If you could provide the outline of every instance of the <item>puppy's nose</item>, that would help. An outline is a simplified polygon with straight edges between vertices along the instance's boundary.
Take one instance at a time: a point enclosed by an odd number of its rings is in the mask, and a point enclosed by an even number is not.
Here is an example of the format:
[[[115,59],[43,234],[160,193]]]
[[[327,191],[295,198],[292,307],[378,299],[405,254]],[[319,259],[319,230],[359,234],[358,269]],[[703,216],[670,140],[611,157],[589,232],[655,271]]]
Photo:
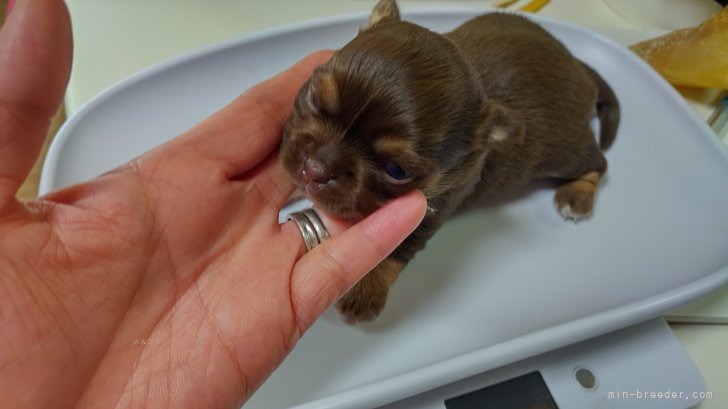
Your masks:
[[[328,165],[319,159],[311,157],[308,157],[304,162],[303,168],[301,174],[303,180],[307,183],[325,184],[334,179],[335,177],[330,165]]]

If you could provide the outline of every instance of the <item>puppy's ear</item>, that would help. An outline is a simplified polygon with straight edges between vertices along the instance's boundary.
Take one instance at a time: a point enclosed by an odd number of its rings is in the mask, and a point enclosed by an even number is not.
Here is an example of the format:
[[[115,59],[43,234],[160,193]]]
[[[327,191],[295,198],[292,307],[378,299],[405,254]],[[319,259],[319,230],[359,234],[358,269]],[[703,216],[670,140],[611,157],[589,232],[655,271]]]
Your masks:
[[[515,144],[523,140],[525,129],[525,122],[523,116],[518,112],[498,102],[488,101],[484,105],[481,125],[476,130],[476,139],[475,143],[477,148],[488,149],[498,146],[499,147]]]
[[[401,21],[399,10],[395,0],[380,0],[378,4],[374,8],[368,20],[368,22],[364,30],[368,29],[380,22],[385,21]]]

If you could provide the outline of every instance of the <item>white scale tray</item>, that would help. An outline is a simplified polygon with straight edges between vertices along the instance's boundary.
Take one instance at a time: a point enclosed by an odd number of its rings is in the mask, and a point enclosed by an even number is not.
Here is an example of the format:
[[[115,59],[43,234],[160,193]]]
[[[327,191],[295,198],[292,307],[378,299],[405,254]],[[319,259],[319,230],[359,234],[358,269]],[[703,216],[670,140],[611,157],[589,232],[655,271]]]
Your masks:
[[[728,154],[705,124],[698,120],[674,90],[629,51],[584,29],[533,15],[580,58],[597,69],[613,87],[622,105],[622,121],[616,143],[607,153],[610,167],[597,200],[593,219],[578,224],[563,222],[552,207],[552,188],[536,188],[519,198],[453,218],[415,259],[394,286],[385,312],[376,322],[353,327],[342,324],[331,310],[309,331],[291,355],[245,408],[371,408],[653,317],[703,295],[728,281]],[[118,165],[184,131],[225,104],[252,85],[288,67],[309,52],[323,48],[338,48],[354,36],[366,18],[363,13],[308,22],[263,32],[170,61],[123,81],[92,100],[67,121],[49,151],[41,181],[42,193],[88,179]],[[449,30],[483,10],[465,9],[429,9],[404,13],[405,18],[438,31]]]

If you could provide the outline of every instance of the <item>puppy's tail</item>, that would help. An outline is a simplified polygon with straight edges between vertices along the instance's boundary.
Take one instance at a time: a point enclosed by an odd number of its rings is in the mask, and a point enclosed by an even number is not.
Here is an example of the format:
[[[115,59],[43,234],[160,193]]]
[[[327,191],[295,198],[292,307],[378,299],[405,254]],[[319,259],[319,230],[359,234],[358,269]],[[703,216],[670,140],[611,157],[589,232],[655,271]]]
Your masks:
[[[598,88],[598,93],[596,109],[600,122],[600,148],[604,150],[608,149],[615,140],[620,118],[620,110],[619,103],[612,89],[597,72],[587,65],[582,63],[583,66],[594,80]]]

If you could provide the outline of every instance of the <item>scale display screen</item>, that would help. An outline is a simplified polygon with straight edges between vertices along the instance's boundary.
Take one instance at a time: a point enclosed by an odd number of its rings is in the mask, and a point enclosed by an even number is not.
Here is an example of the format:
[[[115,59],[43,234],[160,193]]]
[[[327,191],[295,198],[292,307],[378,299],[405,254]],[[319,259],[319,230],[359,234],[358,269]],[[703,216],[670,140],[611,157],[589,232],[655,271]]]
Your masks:
[[[533,372],[528,374],[452,398],[445,400],[446,409],[484,409],[488,408],[511,409],[559,409],[539,372]]]

